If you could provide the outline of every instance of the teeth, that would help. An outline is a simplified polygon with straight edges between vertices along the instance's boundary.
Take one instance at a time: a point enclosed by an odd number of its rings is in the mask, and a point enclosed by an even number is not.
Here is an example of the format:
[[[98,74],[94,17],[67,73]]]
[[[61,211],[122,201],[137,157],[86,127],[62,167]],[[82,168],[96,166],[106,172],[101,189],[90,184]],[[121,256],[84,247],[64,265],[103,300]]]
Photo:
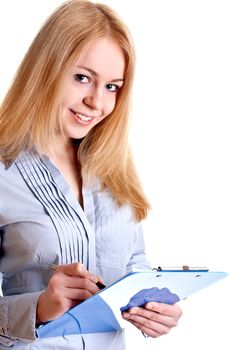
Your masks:
[[[77,117],[79,117],[81,120],[86,121],[90,121],[92,118],[79,113],[75,113]]]

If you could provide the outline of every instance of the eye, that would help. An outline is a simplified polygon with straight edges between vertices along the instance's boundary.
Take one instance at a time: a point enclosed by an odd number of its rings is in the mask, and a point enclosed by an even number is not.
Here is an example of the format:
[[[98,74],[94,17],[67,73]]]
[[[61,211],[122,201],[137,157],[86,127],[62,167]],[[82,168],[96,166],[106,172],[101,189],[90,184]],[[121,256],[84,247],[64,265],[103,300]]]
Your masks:
[[[106,87],[109,91],[113,92],[117,92],[117,91],[120,87],[118,85],[112,84],[107,84]]]
[[[74,77],[75,80],[79,82],[84,84],[89,83],[89,77],[85,76],[87,75],[79,74],[75,74]]]

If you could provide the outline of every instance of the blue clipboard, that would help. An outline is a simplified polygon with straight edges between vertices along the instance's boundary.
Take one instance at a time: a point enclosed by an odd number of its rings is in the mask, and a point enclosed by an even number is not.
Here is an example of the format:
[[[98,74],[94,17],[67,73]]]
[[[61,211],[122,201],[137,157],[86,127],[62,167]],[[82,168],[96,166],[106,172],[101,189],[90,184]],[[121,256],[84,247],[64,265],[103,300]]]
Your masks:
[[[57,319],[40,326],[37,331],[39,337],[50,337],[77,334],[100,333],[117,331],[123,328],[123,323],[120,308],[128,303],[132,296],[144,289],[156,287],[160,289],[164,288],[168,288],[170,292],[176,294],[180,300],[185,299],[192,294],[218,281],[227,276],[227,272],[211,272],[207,270],[169,270],[165,271],[160,268],[156,270],[140,271],[131,272],[97,294],[78,305],[73,308]]]

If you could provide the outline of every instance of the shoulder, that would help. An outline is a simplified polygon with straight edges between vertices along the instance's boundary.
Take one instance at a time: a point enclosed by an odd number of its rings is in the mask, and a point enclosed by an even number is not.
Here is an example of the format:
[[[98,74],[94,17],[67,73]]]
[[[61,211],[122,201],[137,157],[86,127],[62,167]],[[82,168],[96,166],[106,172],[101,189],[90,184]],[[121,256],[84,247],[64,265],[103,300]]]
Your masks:
[[[15,177],[10,176],[6,165],[5,166],[4,162],[0,161],[0,205],[0,214],[1,212],[0,219],[4,211],[4,208],[8,205],[9,199],[13,199],[11,197],[10,191],[11,193],[11,188],[13,188],[15,187],[14,183],[12,187],[12,179]],[[0,221],[0,227],[1,225],[2,221],[1,223]]]
[[[12,221],[9,218],[15,217],[15,215],[18,215],[19,209],[21,210],[25,205],[25,203],[29,203],[32,197],[32,194],[26,183],[21,175],[15,162],[7,166],[2,162],[0,162],[0,227]]]
[[[2,159],[1,158],[0,156],[0,172],[1,170],[6,168],[6,166]]]
[[[8,173],[7,172],[7,167],[5,163],[1,160],[0,161],[0,181],[4,178],[2,177],[6,177]]]
[[[4,162],[1,159],[0,161],[0,180],[6,177],[10,177],[12,173],[15,173],[16,169],[15,170],[14,162],[12,162],[12,163],[8,165]]]
[[[0,196],[1,200],[4,196],[9,197],[13,190],[14,192],[18,186],[19,187],[22,181],[22,178],[15,163],[14,162],[7,166],[4,162],[0,161],[0,189],[1,187]]]

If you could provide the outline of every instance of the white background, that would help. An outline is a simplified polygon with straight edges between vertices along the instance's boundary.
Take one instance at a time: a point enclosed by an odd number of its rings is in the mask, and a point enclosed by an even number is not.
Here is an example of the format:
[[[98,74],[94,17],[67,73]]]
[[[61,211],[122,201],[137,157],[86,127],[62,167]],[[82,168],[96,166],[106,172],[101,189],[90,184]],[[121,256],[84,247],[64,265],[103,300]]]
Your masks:
[[[131,143],[137,167],[147,194],[152,205],[152,210],[148,219],[144,224],[147,252],[153,266],[164,265],[187,265],[207,266],[214,270],[221,270],[229,272],[229,277],[194,295],[182,303],[184,314],[177,328],[168,335],[157,339],[144,339],[138,331],[131,326],[127,327],[127,337],[128,349],[147,349],[166,350],[171,349],[188,350],[204,349],[219,350],[225,344],[224,349],[232,349],[233,278],[232,245],[230,240],[233,230],[233,164],[232,160],[233,142],[232,102],[233,84],[233,2],[224,0],[166,0],[146,0],[142,1],[120,0],[102,0],[117,10],[131,29],[137,49],[137,71],[134,95],[134,104],[131,134]],[[0,98],[2,98],[25,52],[40,26],[53,9],[63,2],[58,0],[43,1],[19,0],[0,1]]]

